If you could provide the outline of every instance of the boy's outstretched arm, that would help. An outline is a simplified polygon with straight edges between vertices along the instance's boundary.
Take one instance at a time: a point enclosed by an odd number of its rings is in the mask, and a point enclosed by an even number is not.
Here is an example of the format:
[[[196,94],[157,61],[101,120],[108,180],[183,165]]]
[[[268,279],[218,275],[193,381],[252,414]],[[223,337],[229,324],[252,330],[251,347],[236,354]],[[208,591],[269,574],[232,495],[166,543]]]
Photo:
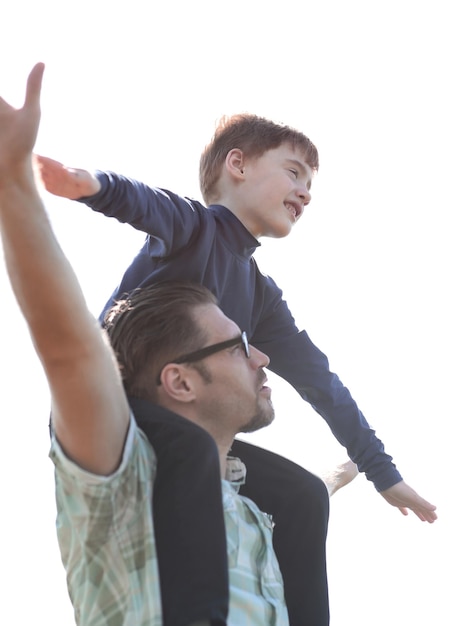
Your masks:
[[[42,183],[47,191],[55,195],[74,200],[79,198],[91,196],[99,192],[101,187],[100,183],[94,175],[88,171],[83,169],[70,168],[59,162],[49,158],[36,154],[34,157],[35,168]]]
[[[76,277],[54,235],[34,181],[32,154],[40,119],[40,92],[44,66],[38,63],[30,73],[23,108],[15,109],[0,98],[0,231],[7,269],[16,298],[28,325],[35,348],[45,370],[52,396],[52,416],[54,431],[66,453],[85,469],[100,474],[109,474],[118,467],[129,423],[129,410],[113,354],[104,337],[99,325],[89,312]]]

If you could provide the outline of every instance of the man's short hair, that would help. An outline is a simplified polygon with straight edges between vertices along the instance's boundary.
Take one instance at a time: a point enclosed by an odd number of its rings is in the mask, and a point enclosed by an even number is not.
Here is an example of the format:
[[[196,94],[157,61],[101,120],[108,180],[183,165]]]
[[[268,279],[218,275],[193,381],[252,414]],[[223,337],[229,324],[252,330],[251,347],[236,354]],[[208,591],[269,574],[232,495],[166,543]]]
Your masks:
[[[204,200],[208,204],[214,200],[216,195],[216,184],[218,180],[227,155],[229,151],[236,148],[241,150],[247,158],[261,157],[266,151],[277,148],[286,143],[290,144],[293,148],[302,151],[306,162],[314,172],[319,170],[319,158],[317,149],[311,141],[301,132],[288,126],[276,123],[253,114],[238,114],[230,117],[224,116],[217,126],[212,140],[205,148],[200,159],[199,177],[200,187]]]
[[[215,297],[205,286],[184,282],[175,282],[171,281],[135,290],[112,306],[105,315],[103,326],[107,333],[119,364],[125,389],[128,395],[151,400],[155,399],[158,375],[165,364],[183,354],[201,348],[207,339],[203,331],[195,321],[193,313],[196,307],[218,303]]]

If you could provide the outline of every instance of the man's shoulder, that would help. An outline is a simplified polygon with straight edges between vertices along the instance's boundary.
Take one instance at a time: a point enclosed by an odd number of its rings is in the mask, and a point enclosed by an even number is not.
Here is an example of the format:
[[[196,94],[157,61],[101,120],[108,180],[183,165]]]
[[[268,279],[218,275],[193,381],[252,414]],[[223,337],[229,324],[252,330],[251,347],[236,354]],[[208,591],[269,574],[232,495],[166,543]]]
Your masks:
[[[154,477],[156,464],[156,460],[153,448],[149,443],[145,434],[138,427],[132,413],[119,467],[113,473],[107,476],[98,475],[88,471],[81,467],[70,458],[63,449],[53,433],[49,455],[55,466],[57,480],[66,483],[72,482],[76,486],[80,485],[82,489],[94,490],[107,488],[113,491],[120,482],[127,480],[129,473],[133,473],[145,479]]]

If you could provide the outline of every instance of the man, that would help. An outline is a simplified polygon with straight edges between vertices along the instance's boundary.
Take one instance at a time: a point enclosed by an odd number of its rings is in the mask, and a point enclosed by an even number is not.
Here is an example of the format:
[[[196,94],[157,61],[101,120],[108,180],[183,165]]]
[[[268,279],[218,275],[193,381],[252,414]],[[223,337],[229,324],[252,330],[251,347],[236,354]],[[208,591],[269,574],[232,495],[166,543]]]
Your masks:
[[[128,291],[169,280],[190,280],[201,283],[217,295],[221,309],[247,333],[253,344],[268,354],[271,370],[286,380],[325,419],[334,435],[384,498],[407,516],[409,508],[423,521],[434,522],[436,507],[416,493],[405,481],[347,389],[329,367],[328,359],[312,342],[307,332],[299,330],[277,283],[259,270],[253,255],[263,237],[283,238],[289,234],[309,203],[312,182],[320,164],[316,147],[303,133],[252,114],[242,114],[223,119],[201,157],[199,181],[205,204],[165,189],[154,188],[112,172],[93,172],[67,167],[46,157],[37,157],[43,181],[50,193],[83,202],[95,210],[147,233],[143,246],[131,263],[103,311]],[[275,517],[274,545],[283,576],[291,626],[329,626],[329,610],[325,547],[328,521],[329,498],[323,481],[277,455],[242,441],[236,441],[233,449],[248,465],[249,479],[241,492]],[[223,572],[200,555],[198,572],[185,572],[185,551],[180,549],[180,536],[171,531],[160,541],[159,564],[166,625],[173,626],[170,614],[182,604],[188,616],[199,600],[192,588],[192,578],[205,579],[204,589],[213,590],[212,603],[219,604],[217,585]],[[184,543],[205,556],[214,536],[223,537],[224,528],[210,511],[211,527],[195,524],[182,530]],[[169,471],[161,457],[159,464],[160,475],[154,495],[159,501],[190,480],[194,488],[199,488],[198,474]],[[194,507],[187,497],[166,527],[176,529],[193,509],[203,520],[208,511]],[[197,454],[197,464],[200,468],[208,458],[201,441],[179,437],[178,456],[184,443],[188,454]],[[172,440],[169,430],[154,430],[147,435],[157,454]],[[160,535],[160,516],[154,515],[156,542]],[[357,468],[351,461],[347,481],[354,477]],[[303,289],[312,288],[303,267]],[[334,489],[337,477],[346,474],[331,475],[328,479]],[[291,264],[291,272],[298,270],[292,259],[283,259]],[[216,507],[215,493],[206,501]],[[228,594],[228,583],[225,579],[224,596]],[[298,437],[291,425],[291,437]]]
[[[214,453],[208,478],[221,486],[220,474],[229,478],[244,474],[240,463],[233,461],[228,468],[227,454],[236,434],[261,428],[274,418],[264,370],[269,361],[265,354],[247,344],[246,335],[220,311],[209,291],[199,286],[166,284],[140,291],[111,311],[107,319],[108,331],[117,353],[119,364],[97,321],[91,317],[77,279],[53,234],[34,182],[31,158],[40,118],[39,96],[44,65],[36,65],[29,76],[24,107],[16,111],[0,98],[0,229],[9,277],[48,380],[52,397],[52,458],[56,467],[59,540],[77,623],[89,626],[137,626],[162,624],[158,586],[157,556],[152,523],[152,486],[157,477],[157,459],[146,437],[136,425],[125,391],[138,397],[132,404],[144,425],[155,411],[172,422],[189,423],[189,429],[202,430]],[[288,625],[281,575],[272,548],[271,523],[249,499],[239,497],[233,485],[222,480],[223,505],[227,531],[230,585],[229,624]]]

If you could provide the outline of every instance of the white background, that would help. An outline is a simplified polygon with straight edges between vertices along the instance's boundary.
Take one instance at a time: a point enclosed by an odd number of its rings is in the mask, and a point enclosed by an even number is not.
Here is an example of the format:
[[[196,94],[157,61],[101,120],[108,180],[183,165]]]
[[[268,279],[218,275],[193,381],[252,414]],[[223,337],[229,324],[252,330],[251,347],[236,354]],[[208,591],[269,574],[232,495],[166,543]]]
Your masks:
[[[321,167],[313,186],[313,201],[288,239],[264,242],[257,256],[260,266],[280,284],[299,325],[305,328],[352,393],[409,484],[438,507],[439,519],[434,525],[422,524],[414,515],[406,518],[386,503],[362,475],[332,498],[328,548],[332,626],[466,624],[463,596],[466,549],[465,532],[464,455],[466,357],[465,242],[467,111],[466,71],[467,47],[463,2],[318,0],[280,2],[203,0],[160,2],[17,0],[2,9],[0,24],[0,94],[20,106],[27,74],[35,61],[46,61],[42,105],[44,114],[36,151],[76,167],[109,169],[200,199],[196,174],[199,155],[221,115],[249,111],[295,126],[312,138],[320,151]],[[3,575],[0,623],[12,626],[41,623],[51,626],[71,626],[73,620],[55,539],[52,465],[48,458],[48,389],[1,265],[0,270],[0,375],[2,399],[0,551]],[[92,311],[97,314],[142,241],[142,235],[71,202],[44,194],[54,229],[77,272]],[[251,438],[258,444],[280,452],[318,473],[346,457],[322,419],[289,388],[271,376],[277,417],[273,426]]]

